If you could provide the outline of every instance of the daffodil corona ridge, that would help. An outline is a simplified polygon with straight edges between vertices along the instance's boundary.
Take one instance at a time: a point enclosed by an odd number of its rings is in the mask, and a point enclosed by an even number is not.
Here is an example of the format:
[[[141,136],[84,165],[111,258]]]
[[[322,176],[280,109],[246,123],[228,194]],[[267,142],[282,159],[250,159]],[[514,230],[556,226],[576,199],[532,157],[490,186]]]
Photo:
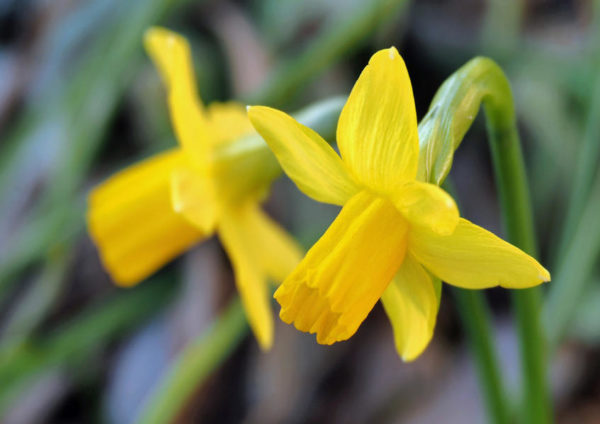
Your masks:
[[[146,32],[145,47],[158,69],[167,88],[169,110],[179,147],[155,156],[117,174],[93,190],[89,199],[88,224],[91,235],[98,247],[103,263],[115,281],[122,286],[133,286],[194,244],[217,232],[231,260],[235,273],[236,283],[250,324],[262,349],[270,347],[273,339],[273,323],[267,279],[281,282],[301,259],[301,253],[295,242],[261,210],[259,204],[268,192],[271,182],[281,172],[277,162],[266,148],[246,153],[236,143],[245,136],[255,134],[243,106],[234,102],[212,104],[205,108],[198,96],[188,43],[182,36],[161,28],[153,28]],[[224,154],[229,148],[236,154]]]
[[[343,206],[337,218],[276,291],[275,297],[281,306],[280,316],[283,321],[294,324],[299,330],[316,334],[318,343],[328,344],[347,339],[353,335],[380,298],[392,324],[397,350],[404,360],[413,360],[425,349],[432,336],[439,304],[439,292],[435,287],[433,275],[454,286],[477,289],[499,286],[510,288],[528,288],[550,280],[550,274],[534,258],[482,228],[460,217],[453,198],[436,185],[416,180],[419,155],[417,121],[411,83],[403,60],[394,47],[375,53],[357,81],[340,116],[337,129],[338,155],[316,132],[302,125],[283,112],[263,106],[248,107],[250,121],[275,154],[285,172],[305,194],[319,201]]]

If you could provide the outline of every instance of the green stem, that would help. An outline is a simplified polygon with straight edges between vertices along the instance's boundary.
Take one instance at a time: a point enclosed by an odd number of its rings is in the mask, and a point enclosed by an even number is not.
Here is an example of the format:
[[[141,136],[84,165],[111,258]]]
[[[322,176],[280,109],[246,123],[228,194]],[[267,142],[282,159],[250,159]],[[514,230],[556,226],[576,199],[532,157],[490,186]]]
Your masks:
[[[467,63],[446,80],[436,94],[428,112],[419,125],[420,150],[418,176],[420,180],[441,184],[451,168],[454,153],[475,118],[482,103],[486,113],[488,134],[504,221],[509,241],[535,257],[535,243],[530,202],[524,165],[516,123],[513,100],[509,82],[500,68],[491,59],[475,58]],[[526,423],[548,423],[552,421],[549,393],[547,387],[544,336],[540,320],[539,288],[514,291],[513,295],[520,341],[522,369],[524,379],[522,420]]]
[[[483,292],[458,288],[453,288],[453,292],[463,326],[467,334],[470,347],[474,357],[482,388],[484,401],[488,412],[489,422],[496,424],[506,424],[510,422],[510,418],[503,384],[498,365],[498,361],[495,351],[495,344],[490,336],[493,332],[491,316]]]
[[[239,299],[235,299],[226,310],[203,336],[186,347],[172,366],[167,376],[148,401],[141,416],[138,420],[138,424],[165,423],[174,422],[178,414],[194,392],[229,355],[241,341],[247,330],[245,314]]]
[[[512,113],[507,115],[505,111],[496,109],[493,102],[486,103],[487,125],[502,213],[507,235],[509,241],[531,255],[536,256],[536,248],[532,215],[526,173],[515,118]],[[513,302],[516,314],[521,353],[521,366],[523,377],[523,422],[545,424],[553,422],[551,404],[546,372],[547,366],[545,338],[541,322],[540,287],[512,291]],[[510,92],[504,94],[510,96]]]

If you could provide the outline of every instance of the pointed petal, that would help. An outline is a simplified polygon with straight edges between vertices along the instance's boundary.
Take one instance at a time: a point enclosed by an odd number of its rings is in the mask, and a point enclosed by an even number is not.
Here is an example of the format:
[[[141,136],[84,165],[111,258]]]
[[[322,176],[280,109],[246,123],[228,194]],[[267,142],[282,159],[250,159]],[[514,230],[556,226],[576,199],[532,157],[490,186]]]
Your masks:
[[[401,186],[394,194],[392,198],[394,204],[411,224],[414,225],[428,228],[432,231],[441,235],[448,235],[452,233],[458,224],[459,214],[456,204],[451,196],[439,187],[435,185],[427,183],[412,181]]]
[[[214,134],[217,138],[216,142],[221,144],[230,142],[247,135],[255,133],[254,129],[248,118],[246,107],[240,103],[234,102],[227,102],[223,103],[217,102],[213,102],[207,108],[207,113],[208,119],[213,129]]]
[[[317,334],[317,341],[322,344],[329,344],[349,338],[357,329],[379,299],[402,263],[406,247],[407,224],[403,218],[389,201],[366,192],[361,192],[353,197],[343,208],[339,215],[321,238],[309,251],[300,264],[276,291],[275,297],[282,307],[280,317],[286,323],[293,323],[299,330]]]
[[[341,159],[329,145],[313,130],[299,123],[287,114],[271,108],[260,106],[248,107],[248,115],[254,127],[267,143],[277,158],[285,172],[306,195],[320,202],[342,205],[358,190]]]
[[[441,236],[426,230],[411,230],[409,238],[409,249],[416,259],[435,275],[450,284],[461,287],[473,289],[479,289],[497,286],[508,288],[528,288],[550,280],[550,273],[533,258],[514,246],[502,240],[488,231],[461,218],[453,234],[448,236]]]
[[[359,182],[378,191],[388,192],[401,183],[415,178],[418,164],[418,138],[416,113],[411,83],[403,60],[394,47],[374,54],[358,79],[341,113],[337,130],[337,142],[343,159]]]
[[[219,236],[230,258],[234,271],[236,284],[250,325],[262,350],[268,350],[272,346],[274,327],[270,303],[270,297],[266,279],[255,259],[253,253],[256,248],[253,240],[248,237],[248,229],[244,227],[246,221],[244,208],[236,211],[227,211],[223,213],[219,223]]]
[[[212,181],[201,172],[189,166],[181,166],[173,171],[171,181],[171,197],[173,210],[178,213],[205,234],[212,234],[215,228],[220,208]]]
[[[181,146],[197,157],[205,157],[208,145],[215,138],[205,116],[202,104],[198,97],[190,50],[187,40],[183,37],[164,28],[154,27],[146,32],[144,40],[145,47],[160,73],[168,92],[168,100],[170,113],[176,135]]]
[[[281,227],[261,210],[258,206],[250,206],[245,215],[244,229],[246,230],[248,239],[253,240],[254,246],[253,250],[257,261],[268,276],[277,282],[282,282],[292,271],[299,263],[302,258],[302,250],[295,240]]]
[[[424,350],[432,338],[439,305],[438,298],[435,291],[432,278],[428,273],[411,255],[407,254],[402,265],[392,281],[383,294],[381,300],[386,313],[390,319],[393,329],[396,348],[403,361],[411,361],[417,358]]]
[[[125,286],[134,285],[153,273],[173,258],[204,238],[202,233],[173,211],[170,196],[170,182],[172,170],[185,162],[185,155],[179,148],[153,157],[123,170],[92,190],[89,196],[89,205],[87,213],[87,221],[90,234],[99,251],[103,264],[117,284]]]

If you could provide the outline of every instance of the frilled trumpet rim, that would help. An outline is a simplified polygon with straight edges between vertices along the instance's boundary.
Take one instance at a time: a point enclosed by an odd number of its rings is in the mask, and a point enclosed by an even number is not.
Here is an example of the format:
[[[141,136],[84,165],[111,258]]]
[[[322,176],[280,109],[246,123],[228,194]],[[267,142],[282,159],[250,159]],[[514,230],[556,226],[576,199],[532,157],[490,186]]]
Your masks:
[[[353,197],[344,207],[329,229],[309,251],[304,259],[274,294],[282,308],[280,316],[283,321],[294,324],[299,330],[317,334],[318,343],[328,344],[347,339],[353,335],[383,293],[402,263],[407,243],[407,223],[391,202],[364,190]]]

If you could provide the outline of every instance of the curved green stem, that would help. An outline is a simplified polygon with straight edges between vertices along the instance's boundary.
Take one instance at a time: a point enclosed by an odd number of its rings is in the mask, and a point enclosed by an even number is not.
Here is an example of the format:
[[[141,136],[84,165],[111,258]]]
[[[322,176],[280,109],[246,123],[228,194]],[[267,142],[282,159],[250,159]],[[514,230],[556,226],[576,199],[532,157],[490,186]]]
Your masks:
[[[428,113],[419,126],[420,150],[419,179],[439,184],[445,179],[451,167],[453,155],[483,104],[487,120],[487,128],[504,223],[509,241],[535,257],[535,242],[530,201],[524,164],[517,128],[512,95],[509,83],[502,71],[493,61],[485,58],[475,58],[459,69],[441,86],[433,100]],[[545,340],[540,318],[539,288],[513,291],[513,299],[517,320],[521,351],[521,359],[524,382],[522,421],[526,423],[550,423],[552,419],[550,400],[547,386]]]

